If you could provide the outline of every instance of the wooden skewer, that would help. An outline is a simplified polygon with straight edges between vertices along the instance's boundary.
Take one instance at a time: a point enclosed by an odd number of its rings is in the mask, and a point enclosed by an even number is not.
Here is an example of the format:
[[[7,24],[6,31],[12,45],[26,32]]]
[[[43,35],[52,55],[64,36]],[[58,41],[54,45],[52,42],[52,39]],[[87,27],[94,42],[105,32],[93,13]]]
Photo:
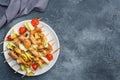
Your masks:
[[[53,39],[49,41],[48,42],[48,43],[52,42],[54,39]]]
[[[4,63],[9,62],[13,60],[10,56],[9,58],[4,61]]]
[[[47,33],[46,36],[47,36],[51,33]]]
[[[52,54],[56,53],[59,49],[60,51],[60,48],[57,48]]]
[[[44,18],[42,17],[37,20],[42,20]]]
[[[10,58],[6,59],[4,62],[4,63],[8,62],[12,60],[11,56]],[[48,43],[52,42],[54,39],[53,39],[49,41],[48,42]],[[8,50],[5,50],[1,52],[1,54],[5,52],[6,51]],[[54,45],[56,43],[54,42],[50,45]]]
[[[26,75],[26,73],[22,75],[21,78],[24,78]]]
[[[5,42],[7,41],[5,40],[3,41],[2,42],[1,40],[0,45],[4,43]],[[37,20],[42,20],[44,18],[42,17]],[[41,27],[39,28],[41,28],[45,27],[43,26]]]
[[[53,46],[55,43],[54,41],[51,45]]]
[[[14,73],[17,73],[20,69],[19,67]]]
[[[44,26],[39,27],[42,29]]]
[[[60,51],[60,48],[57,48],[52,54],[56,53],[59,49]],[[26,76],[26,72],[23,76],[20,77],[23,78]],[[18,70],[13,73],[16,73],[21,69],[19,68]]]
[[[0,53],[1,54],[5,52],[9,50],[5,50],[1,52]]]
[[[13,67],[17,65],[17,63],[16,63],[11,66],[12,67]]]
[[[42,30],[42,32],[45,32],[47,30]]]
[[[2,42],[1,40],[0,45],[4,43],[5,42],[7,41],[5,40],[3,41]]]

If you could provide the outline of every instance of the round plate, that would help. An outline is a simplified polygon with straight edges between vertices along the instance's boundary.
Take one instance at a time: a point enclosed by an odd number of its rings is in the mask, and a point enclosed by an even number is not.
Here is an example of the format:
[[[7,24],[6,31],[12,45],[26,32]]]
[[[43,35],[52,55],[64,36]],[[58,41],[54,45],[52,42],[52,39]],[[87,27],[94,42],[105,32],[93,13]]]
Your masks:
[[[45,35],[49,33],[49,35],[47,37],[47,41],[49,41],[53,39],[53,41],[51,43],[55,42],[53,46],[53,51],[54,51],[58,48],[60,47],[59,41],[57,36],[53,29],[48,25],[45,23],[41,21],[40,22],[38,25],[41,26],[43,26],[42,31],[43,29],[43,32]],[[53,54],[54,58],[52,61],[51,60],[49,64],[45,64],[43,68],[42,69],[38,69],[33,76],[40,75],[46,72],[51,69],[56,62],[58,58],[59,54],[59,51],[57,51],[54,55]],[[9,34],[10,36],[10,34],[12,31],[14,29],[18,31],[18,29],[22,26],[24,26],[24,22],[28,21],[32,21],[30,20],[24,20],[26,21],[22,21],[13,26],[8,32],[6,36],[5,37],[5,41],[6,39],[6,38]],[[15,65],[16,66],[12,67],[15,63],[16,64],[16,60],[13,60],[9,62],[8,60],[9,67],[10,66],[13,70],[17,71],[20,67],[19,65]],[[9,51],[5,51],[4,53],[5,59],[8,59],[10,56],[8,54]],[[7,47],[8,42],[4,42],[3,49],[3,50],[7,50],[6,45]],[[25,71],[18,70],[20,71],[17,72],[24,75],[25,73]]]

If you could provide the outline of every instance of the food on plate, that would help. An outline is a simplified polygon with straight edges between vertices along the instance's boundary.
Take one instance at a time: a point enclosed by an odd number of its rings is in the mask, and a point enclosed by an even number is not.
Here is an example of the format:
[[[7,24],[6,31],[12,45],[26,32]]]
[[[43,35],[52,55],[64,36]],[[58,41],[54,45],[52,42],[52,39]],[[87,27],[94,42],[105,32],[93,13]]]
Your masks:
[[[51,44],[47,41],[47,37],[46,36],[42,31],[40,27],[38,25],[40,21],[36,18],[35,18],[30,21],[25,22],[21,27],[17,30],[14,29],[11,33],[11,34],[7,36],[6,40],[8,41],[7,46],[6,46],[9,51],[8,54],[10,56],[15,60],[16,60],[17,64],[18,64],[20,65],[20,69],[23,71],[25,71],[27,76],[33,76],[38,68],[43,68],[45,64],[49,64],[54,58],[53,54],[51,53],[53,50],[53,48]]]

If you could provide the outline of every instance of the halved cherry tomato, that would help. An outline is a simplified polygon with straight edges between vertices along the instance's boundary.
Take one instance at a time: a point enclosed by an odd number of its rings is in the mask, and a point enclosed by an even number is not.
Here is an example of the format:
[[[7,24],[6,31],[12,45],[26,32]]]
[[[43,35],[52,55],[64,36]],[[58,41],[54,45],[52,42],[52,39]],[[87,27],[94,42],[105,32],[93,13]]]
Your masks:
[[[46,55],[46,57],[50,62],[53,58],[53,55],[50,53]]]
[[[22,34],[23,34],[27,31],[26,27],[20,27],[19,29],[19,33]]]
[[[42,58],[41,60],[41,63],[44,64],[45,64],[45,62]]]
[[[31,24],[35,27],[39,24],[39,20],[37,18],[33,18],[31,22]]]
[[[38,64],[35,63],[33,64],[32,65],[33,70],[37,70],[38,68]]]
[[[7,41],[11,41],[12,39],[11,40],[11,35],[8,35],[7,37]]]

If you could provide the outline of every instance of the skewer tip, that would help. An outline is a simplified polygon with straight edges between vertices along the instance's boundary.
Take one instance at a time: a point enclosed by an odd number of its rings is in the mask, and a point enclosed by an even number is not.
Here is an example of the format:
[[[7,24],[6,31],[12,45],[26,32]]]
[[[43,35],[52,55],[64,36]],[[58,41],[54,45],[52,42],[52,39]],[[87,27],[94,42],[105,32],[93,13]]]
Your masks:
[[[57,52],[59,49],[60,51],[60,47],[56,49],[53,53],[53,54]]]
[[[37,20],[42,20],[44,18],[42,17]]]

